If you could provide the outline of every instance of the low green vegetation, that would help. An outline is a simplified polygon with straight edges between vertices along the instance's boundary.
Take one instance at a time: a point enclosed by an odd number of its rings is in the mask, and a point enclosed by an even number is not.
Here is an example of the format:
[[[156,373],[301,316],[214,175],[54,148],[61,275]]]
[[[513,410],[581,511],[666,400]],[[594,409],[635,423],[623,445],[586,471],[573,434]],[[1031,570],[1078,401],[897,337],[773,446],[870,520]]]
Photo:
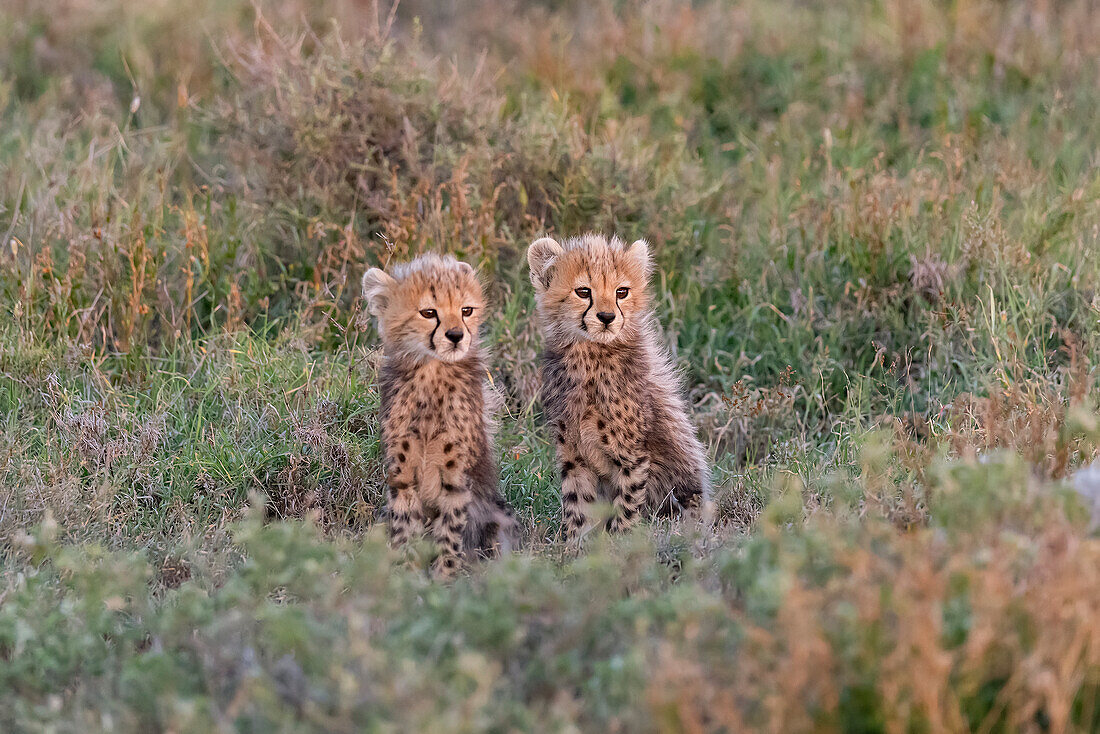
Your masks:
[[[1100,12],[1087,1],[757,2],[403,3],[393,10],[340,2],[15,2],[0,10],[0,384],[0,729],[7,731],[1094,731],[1100,728],[1100,490],[1097,356],[1100,352]],[[650,239],[662,337],[684,371],[695,422],[714,459],[717,525],[657,524],[568,553],[559,541],[557,479],[537,397],[539,340],[523,250],[536,236],[588,230]],[[429,547],[403,557],[386,549],[377,414],[377,339],[357,292],[362,270],[434,249],[452,252],[480,266],[493,304],[484,339],[492,346],[491,380],[505,397],[498,439],[504,489],[524,525],[525,549],[444,585],[428,578]]]

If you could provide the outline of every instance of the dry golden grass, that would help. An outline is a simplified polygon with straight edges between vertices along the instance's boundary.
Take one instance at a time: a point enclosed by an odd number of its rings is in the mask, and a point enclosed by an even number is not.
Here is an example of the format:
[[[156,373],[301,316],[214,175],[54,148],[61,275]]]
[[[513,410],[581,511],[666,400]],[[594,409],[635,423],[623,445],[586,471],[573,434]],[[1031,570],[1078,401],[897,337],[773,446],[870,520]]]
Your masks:
[[[0,729],[25,730],[915,731],[1093,731],[1100,727],[1100,471],[1096,356],[1100,351],[1100,179],[1096,171],[1100,14],[1088,0],[829,3],[633,0],[623,3],[223,2],[17,1],[0,8],[0,514]],[[534,236],[594,229],[649,238],[656,254],[661,335],[686,373],[695,420],[714,458],[719,521],[715,529],[663,524],[568,557],[556,540],[561,499],[537,400],[539,342],[522,253]],[[495,347],[490,376],[506,397],[500,435],[504,488],[524,524],[529,548],[445,587],[425,580],[430,548],[402,565],[381,542],[382,475],[377,436],[376,341],[354,288],[363,269],[430,249],[453,251],[481,266],[494,307],[484,339]]]

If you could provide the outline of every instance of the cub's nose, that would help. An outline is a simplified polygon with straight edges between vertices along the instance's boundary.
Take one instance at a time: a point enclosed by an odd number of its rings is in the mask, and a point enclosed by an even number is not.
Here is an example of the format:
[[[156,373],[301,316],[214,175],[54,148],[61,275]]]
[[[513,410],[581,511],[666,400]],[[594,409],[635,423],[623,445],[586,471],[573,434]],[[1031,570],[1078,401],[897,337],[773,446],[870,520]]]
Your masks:
[[[597,312],[597,317],[603,324],[608,325],[612,323],[615,318],[615,314],[612,312]]]
[[[455,328],[449,329],[445,332],[445,336],[454,344],[457,345],[462,339],[464,334],[463,329],[457,327]]]

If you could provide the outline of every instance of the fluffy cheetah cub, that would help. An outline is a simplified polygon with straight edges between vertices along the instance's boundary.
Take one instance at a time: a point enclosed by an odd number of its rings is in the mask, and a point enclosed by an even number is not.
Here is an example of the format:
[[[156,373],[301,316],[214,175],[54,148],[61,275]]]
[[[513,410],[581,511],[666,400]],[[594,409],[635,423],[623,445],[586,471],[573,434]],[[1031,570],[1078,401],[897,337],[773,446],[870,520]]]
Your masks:
[[[709,507],[710,479],[705,453],[688,418],[680,382],[665,351],[658,345],[648,286],[651,264],[647,243],[643,239],[630,244],[593,234],[559,243],[550,237],[537,240],[527,250],[531,281],[535,287],[538,313],[545,340],[542,398],[544,410],[555,438],[561,476],[564,523],[567,540],[575,540],[588,523],[587,506],[601,495],[612,502],[615,513],[606,527],[617,532],[633,526],[642,511],[669,515],[690,507]]]
[[[365,273],[362,285],[369,312],[378,318],[384,353],[380,377],[382,435],[389,491],[391,541],[397,546],[428,528],[441,549],[434,568],[442,575],[451,575],[468,553],[488,555],[515,544],[518,530],[510,508],[499,492],[497,467],[494,460],[483,356],[478,344],[478,328],[485,306],[480,283],[472,267],[451,257],[428,254],[392,268],[390,275],[375,267]]]

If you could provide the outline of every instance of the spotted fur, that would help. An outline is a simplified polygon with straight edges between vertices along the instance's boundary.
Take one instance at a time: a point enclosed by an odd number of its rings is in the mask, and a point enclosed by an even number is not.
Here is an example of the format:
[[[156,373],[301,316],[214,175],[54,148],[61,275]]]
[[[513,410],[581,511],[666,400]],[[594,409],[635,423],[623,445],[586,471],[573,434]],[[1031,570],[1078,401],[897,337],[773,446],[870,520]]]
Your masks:
[[[689,508],[708,509],[710,501],[710,475],[704,450],[687,415],[681,382],[666,351],[658,344],[649,288],[651,265],[647,242],[640,240],[630,244],[596,235],[588,235],[561,243],[549,238],[539,239],[527,249],[531,280],[536,292],[538,314],[545,340],[542,399],[545,416],[554,436],[562,484],[563,523],[567,539],[576,540],[589,523],[589,505],[601,496],[612,503],[614,514],[607,523],[610,531],[629,529],[643,513],[673,514]]]
[[[370,312],[378,319],[384,352],[380,378],[382,430],[391,517],[391,541],[397,546],[428,529],[440,548],[435,570],[442,575],[451,575],[470,554],[486,556],[512,547],[517,541],[517,526],[510,508],[501,494],[494,456],[485,364],[477,337],[485,306],[481,285],[472,267],[451,257],[429,254],[392,268],[389,274],[373,267],[363,276],[363,291]]]

